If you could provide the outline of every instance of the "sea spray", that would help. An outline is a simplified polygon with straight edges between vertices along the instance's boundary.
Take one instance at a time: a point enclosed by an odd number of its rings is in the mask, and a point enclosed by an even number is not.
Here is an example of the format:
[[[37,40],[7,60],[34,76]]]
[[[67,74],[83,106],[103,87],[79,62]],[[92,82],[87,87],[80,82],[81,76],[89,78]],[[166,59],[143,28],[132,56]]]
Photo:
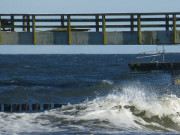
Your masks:
[[[128,63],[133,61],[136,55],[127,54],[129,55],[12,55],[1,55],[0,60],[0,94],[0,100],[1,104],[8,103],[12,104],[17,103],[26,103],[30,104],[34,103],[38,103],[42,104],[47,103],[52,103],[69,104],[57,109],[35,113],[8,113],[0,112],[0,134],[16,134],[20,135],[49,134],[57,135],[62,134],[124,134],[132,135],[147,134],[180,134],[179,117],[179,98],[180,96],[179,87],[171,85],[171,75],[162,73],[150,74],[131,74],[128,68]],[[166,54],[166,62],[179,62],[179,54]]]
[[[1,131],[1,133],[5,132],[14,133],[47,132],[66,132],[70,129],[77,132],[79,131],[83,132],[98,133],[100,129],[104,129],[104,134],[115,129],[120,132],[124,131],[141,132],[156,132],[163,131],[174,132],[180,132],[180,120],[179,116],[180,108],[180,99],[174,95],[166,95],[158,96],[155,94],[149,92],[141,86],[140,87],[132,85],[132,86],[125,87],[120,91],[115,91],[105,96],[95,98],[94,100],[88,101],[88,100],[83,103],[77,104],[70,104],[66,105],[61,108],[43,112],[39,113],[0,113],[1,121],[0,126],[5,131]],[[6,125],[7,129],[3,126]]]

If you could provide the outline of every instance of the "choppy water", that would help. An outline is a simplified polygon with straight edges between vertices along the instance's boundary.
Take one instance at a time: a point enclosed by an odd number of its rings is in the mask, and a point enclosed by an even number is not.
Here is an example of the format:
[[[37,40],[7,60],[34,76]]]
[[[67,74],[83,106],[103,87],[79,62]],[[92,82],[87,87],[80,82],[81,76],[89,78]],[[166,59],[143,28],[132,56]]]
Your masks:
[[[161,73],[151,74],[131,74],[127,65],[130,62],[135,61],[135,55],[0,55],[0,103],[58,103],[67,104],[61,108],[48,111],[33,113],[10,113],[0,112],[0,134],[56,134],[140,134],[180,134],[180,87],[172,85],[172,79],[170,74]],[[169,54],[165,56],[167,61],[179,61],[180,54]]]

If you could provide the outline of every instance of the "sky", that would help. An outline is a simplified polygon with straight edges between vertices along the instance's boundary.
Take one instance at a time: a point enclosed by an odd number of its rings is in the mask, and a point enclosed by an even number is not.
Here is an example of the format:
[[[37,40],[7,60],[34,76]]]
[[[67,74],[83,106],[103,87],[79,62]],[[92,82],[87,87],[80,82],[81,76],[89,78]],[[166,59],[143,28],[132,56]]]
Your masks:
[[[64,14],[87,13],[131,13],[152,12],[180,12],[179,4],[180,6],[180,0],[0,0],[0,13],[3,14],[33,14]],[[135,46],[127,46],[123,45],[109,46],[80,46],[76,45],[76,46],[70,45],[72,46],[63,46],[65,45],[57,46],[48,46],[36,45],[37,46],[30,45],[26,46],[20,45],[22,46],[10,45],[0,45],[0,54],[89,54],[97,54],[101,53],[108,54],[121,53],[119,54],[127,53],[125,54],[132,53],[138,53],[144,51],[155,51],[157,46],[141,46],[143,45]],[[167,52],[180,52],[180,46],[166,46],[165,48]]]

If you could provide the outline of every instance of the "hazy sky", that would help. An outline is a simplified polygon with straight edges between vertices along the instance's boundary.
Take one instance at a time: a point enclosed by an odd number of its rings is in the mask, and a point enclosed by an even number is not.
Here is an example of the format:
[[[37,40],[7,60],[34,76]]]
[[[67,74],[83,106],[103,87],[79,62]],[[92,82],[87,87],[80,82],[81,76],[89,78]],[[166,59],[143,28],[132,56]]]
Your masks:
[[[2,13],[57,13],[61,14],[62,13],[102,13],[106,12],[111,13],[115,13],[120,12],[118,13],[127,12],[176,12],[180,11],[179,7],[180,1],[180,0],[0,0],[1,2],[0,6],[1,12]]]
[[[17,13],[21,14],[24,13],[49,13],[47,14],[54,13],[60,14],[67,13],[123,13],[146,12],[180,12],[179,4],[180,6],[180,0],[0,0],[0,13],[4,14]],[[0,46],[0,54],[11,53],[44,53],[49,53],[47,54],[54,53],[110,53],[133,53],[140,52],[144,50],[155,50],[156,46],[131,46],[127,47],[123,46],[82,46],[36,46],[6,46],[2,45],[4,46]],[[169,46],[164,49],[171,52],[180,52],[180,46],[173,47],[173,48]]]

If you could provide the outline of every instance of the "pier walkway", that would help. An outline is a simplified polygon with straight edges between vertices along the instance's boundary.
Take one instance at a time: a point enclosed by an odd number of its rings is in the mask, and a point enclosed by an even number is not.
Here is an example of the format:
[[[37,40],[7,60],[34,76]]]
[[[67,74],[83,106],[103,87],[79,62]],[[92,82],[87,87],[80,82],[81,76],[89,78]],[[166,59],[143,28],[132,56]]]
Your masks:
[[[171,12],[169,13],[119,13],[97,14],[0,14],[0,44],[7,45],[14,45],[12,44],[21,45],[61,45],[122,45],[153,44],[180,44],[180,12]]]

